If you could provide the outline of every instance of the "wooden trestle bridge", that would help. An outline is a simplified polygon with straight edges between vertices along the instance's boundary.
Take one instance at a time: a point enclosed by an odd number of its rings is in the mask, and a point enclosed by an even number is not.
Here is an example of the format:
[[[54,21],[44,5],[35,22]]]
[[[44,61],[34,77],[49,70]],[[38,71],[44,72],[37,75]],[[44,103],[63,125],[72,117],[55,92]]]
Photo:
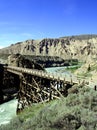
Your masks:
[[[76,80],[72,80],[72,77],[69,77],[68,79],[64,76],[60,76],[60,77],[56,74],[52,74],[45,71],[40,70],[30,69],[18,67],[8,66],[4,66],[4,80],[9,79],[9,81],[7,82],[11,82],[12,81],[8,78],[11,76],[9,75],[14,75],[14,84],[17,83],[17,78],[16,80],[17,76],[19,81],[18,98],[18,102],[17,111],[24,109],[27,106],[32,104],[33,103],[43,102],[48,101],[54,99],[58,99],[63,96],[67,96],[68,94],[68,89],[72,87],[74,84],[78,84],[80,82]]]

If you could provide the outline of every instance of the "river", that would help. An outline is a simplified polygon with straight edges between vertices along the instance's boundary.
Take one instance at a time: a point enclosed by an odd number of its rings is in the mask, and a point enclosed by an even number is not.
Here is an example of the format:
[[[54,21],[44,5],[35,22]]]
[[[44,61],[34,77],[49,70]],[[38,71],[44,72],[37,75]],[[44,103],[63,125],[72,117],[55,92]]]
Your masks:
[[[65,70],[67,68],[65,67],[48,67],[50,68],[45,68],[47,72],[53,73],[57,74],[56,73],[60,75],[60,74],[65,75],[72,75],[70,72]]]
[[[12,100],[8,102],[4,103],[0,105],[0,126],[1,124],[5,124],[9,123],[12,118],[16,116],[16,113],[17,101],[15,98],[14,100]]]
[[[1,105],[0,106],[0,126],[1,124],[5,124],[9,123],[12,118],[16,116],[17,101],[15,98],[14,100],[12,100],[8,102],[4,103]],[[49,68],[46,68],[47,72],[54,73],[58,73],[59,77],[60,75],[64,75],[68,76],[72,75],[70,72],[66,71],[65,70],[66,67],[53,67]]]
[[[66,70],[67,67],[65,66],[63,67],[57,67],[45,68],[47,72],[54,74],[52,75],[57,75],[57,77],[61,77],[65,78],[65,80],[71,79],[72,78],[75,82],[77,79],[77,77],[69,71]],[[76,66],[71,66],[71,68],[72,68]],[[70,66],[69,67],[70,69]]]

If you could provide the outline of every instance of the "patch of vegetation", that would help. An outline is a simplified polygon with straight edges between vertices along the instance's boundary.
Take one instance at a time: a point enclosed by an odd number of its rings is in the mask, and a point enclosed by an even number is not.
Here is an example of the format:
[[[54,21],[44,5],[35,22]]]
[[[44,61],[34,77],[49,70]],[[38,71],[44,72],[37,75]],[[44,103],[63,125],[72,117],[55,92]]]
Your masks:
[[[84,64],[84,63],[80,61],[76,64],[71,66],[69,66],[64,70],[69,71],[72,73],[73,73],[78,69]]]
[[[96,118],[97,112],[97,91],[93,91],[95,90],[88,88],[84,87],[79,89],[79,93],[77,94],[70,94],[67,98],[63,98],[59,100],[54,100],[48,103],[42,104],[33,105],[32,107],[25,109],[25,111],[16,118],[11,121],[11,123],[5,126],[1,126],[0,130],[97,130],[97,116]]]
[[[76,77],[83,78],[87,78],[92,76],[93,75],[89,72],[85,72],[85,73],[78,74],[78,76]]]
[[[80,69],[80,66],[75,66],[73,67],[67,67],[66,70],[72,72],[70,73],[74,73],[79,67]]]
[[[31,118],[35,116],[35,114],[45,106],[45,104],[40,103],[38,104],[34,104],[31,106],[26,108],[23,112],[23,115],[21,112],[19,116],[18,114],[18,118],[22,121],[24,122],[25,121],[29,118]]]
[[[91,71],[92,71],[96,70],[97,72],[97,64],[95,64],[91,66]]]

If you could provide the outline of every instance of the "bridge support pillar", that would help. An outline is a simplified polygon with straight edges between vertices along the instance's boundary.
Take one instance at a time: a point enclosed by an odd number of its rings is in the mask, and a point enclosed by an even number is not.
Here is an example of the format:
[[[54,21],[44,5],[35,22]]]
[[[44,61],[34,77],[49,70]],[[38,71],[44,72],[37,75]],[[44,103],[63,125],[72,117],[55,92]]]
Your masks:
[[[24,83],[22,83],[26,80],[25,79],[24,75],[23,75],[19,77],[20,79],[20,84],[18,94],[18,98],[17,111],[16,110],[17,114],[21,112],[22,110],[23,112],[23,108],[24,110],[26,103],[27,105],[26,92],[26,87]]]

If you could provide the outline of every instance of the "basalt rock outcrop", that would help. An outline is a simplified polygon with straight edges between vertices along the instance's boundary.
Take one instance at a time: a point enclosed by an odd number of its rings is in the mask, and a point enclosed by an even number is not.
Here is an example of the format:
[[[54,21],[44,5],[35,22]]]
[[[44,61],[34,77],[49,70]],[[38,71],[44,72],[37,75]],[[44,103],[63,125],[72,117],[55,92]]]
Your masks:
[[[29,61],[34,61],[34,62],[39,64],[40,65],[45,68],[50,67],[56,67],[61,66],[59,67],[64,66],[77,65],[78,64],[78,60],[76,59],[69,59],[65,60],[57,56],[38,56],[28,55],[24,55],[25,58],[31,60]]]
[[[15,54],[19,53],[23,55],[27,55],[44,56],[57,56],[62,58],[63,59],[76,59],[83,60],[85,61],[89,55],[93,57],[91,58],[97,58],[97,35],[81,35],[77,36],[63,37],[54,39],[52,38],[48,38],[40,40],[28,40],[23,42],[19,42],[8,47],[0,50],[0,53],[3,54]]]
[[[29,68],[33,69],[44,70],[44,68],[36,62],[32,60],[27,58],[24,56],[20,54],[13,54],[9,56],[8,59],[8,63],[9,65],[18,67]]]

